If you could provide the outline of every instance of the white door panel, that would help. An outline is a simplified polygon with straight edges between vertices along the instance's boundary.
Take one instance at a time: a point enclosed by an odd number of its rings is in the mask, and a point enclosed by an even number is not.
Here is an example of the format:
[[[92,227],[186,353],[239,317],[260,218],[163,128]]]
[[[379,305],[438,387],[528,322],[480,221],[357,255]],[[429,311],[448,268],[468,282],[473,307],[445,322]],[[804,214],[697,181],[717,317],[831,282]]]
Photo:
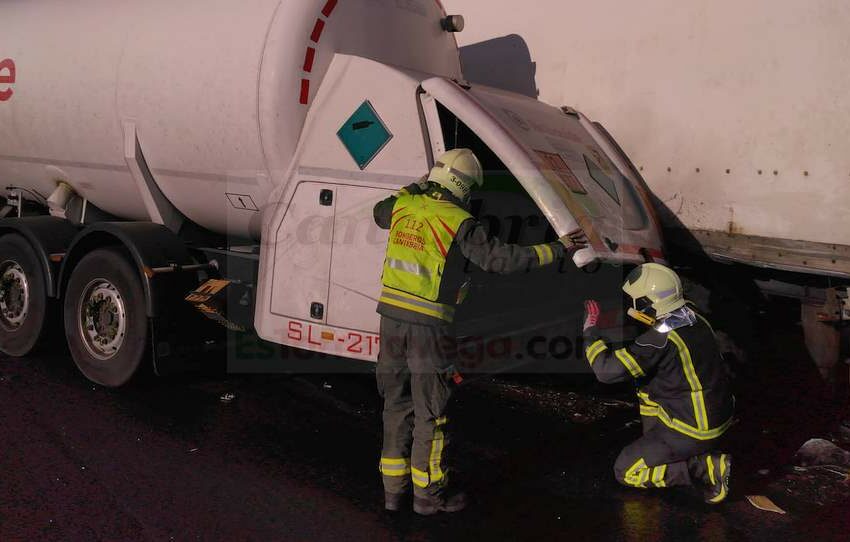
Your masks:
[[[387,234],[375,226],[372,214],[374,204],[428,172],[430,152],[418,106],[418,87],[424,76],[362,58],[336,55],[311,107],[296,154],[290,182],[279,186],[272,195],[272,203],[264,212],[263,244],[255,323],[258,334],[266,340],[315,351],[373,361],[377,353],[379,318],[376,311]],[[333,205],[320,206],[321,189],[333,191]],[[321,303],[325,310],[321,318],[311,318],[312,304]]]
[[[394,192],[390,190],[350,186],[341,186],[336,190],[335,203],[334,238],[331,271],[328,321],[329,325],[370,332],[377,332],[379,328],[379,316],[375,311],[380,290],[382,268],[388,235],[375,224],[373,217],[374,205]]]
[[[323,190],[333,190],[334,186],[310,182],[302,182],[298,187],[277,230],[274,251],[274,265],[271,309],[274,314],[325,323],[326,314],[321,318],[311,318],[311,306],[316,302],[327,308],[331,252],[333,237],[334,203],[323,205],[319,201]]]

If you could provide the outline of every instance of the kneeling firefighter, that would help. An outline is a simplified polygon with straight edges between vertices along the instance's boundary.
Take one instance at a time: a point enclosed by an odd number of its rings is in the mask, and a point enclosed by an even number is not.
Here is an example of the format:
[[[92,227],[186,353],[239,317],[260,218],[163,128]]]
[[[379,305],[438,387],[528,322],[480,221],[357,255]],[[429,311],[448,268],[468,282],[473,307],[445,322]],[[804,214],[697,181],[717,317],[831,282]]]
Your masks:
[[[383,287],[377,310],[381,317],[377,383],[383,402],[383,444],[380,465],[385,491],[385,508],[395,512],[413,485],[413,507],[415,512],[424,515],[462,510],[466,504],[465,494],[449,485],[449,471],[444,458],[448,443],[446,407],[453,389],[460,378],[452,363],[455,351],[452,327],[456,305],[462,302],[469,284],[466,268],[469,261],[486,271],[507,274],[551,264],[585,246],[586,238],[580,230],[574,231],[557,242],[526,247],[506,244],[489,236],[485,228],[468,212],[472,189],[483,186],[483,169],[476,156],[469,149],[455,149],[441,156],[428,176],[374,206],[374,219],[378,226],[390,232],[382,278]]]
[[[638,488],[686,486],[696,481],[705,485],[705,501],[712,504],[722,502],[728,495],[732,456],[721,452],[718,440],[731,425],[734,407],[728,370],[720,354],[711,326],[687,304],[683,297],[681,281],[675,272],[662,265],[650,263],[638,267],[627,278],[622,290],[633,300],[628,314],[651,328],[625,348],[613,350],[600,337],[597,327],[600,311],[597,301],[586,301],[584,329],[587,359],[598,379],[605,384],[635,380],[644,435],[623,449],[616,461],[614,469],[617,480],[624,485]]]

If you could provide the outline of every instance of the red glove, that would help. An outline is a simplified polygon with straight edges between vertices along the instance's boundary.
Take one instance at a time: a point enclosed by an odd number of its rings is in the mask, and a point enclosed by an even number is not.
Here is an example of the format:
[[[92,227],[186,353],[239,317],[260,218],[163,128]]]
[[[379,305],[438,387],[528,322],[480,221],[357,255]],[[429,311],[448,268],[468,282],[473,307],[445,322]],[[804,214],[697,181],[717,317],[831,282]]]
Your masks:
[[[597,325],[600,315],[600,308],[598,302],[594,300],[585,300],[585,316],[583,330],[585,331]]]

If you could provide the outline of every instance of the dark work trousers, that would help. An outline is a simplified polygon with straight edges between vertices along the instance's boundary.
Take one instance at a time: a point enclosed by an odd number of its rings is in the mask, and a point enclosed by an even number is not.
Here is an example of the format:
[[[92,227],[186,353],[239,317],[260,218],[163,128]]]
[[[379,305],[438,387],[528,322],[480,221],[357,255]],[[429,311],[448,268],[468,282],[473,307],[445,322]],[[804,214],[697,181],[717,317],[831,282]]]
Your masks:
[[[632,487],[642,488],[683,486],[692,485],[692,479],[703,480],[707,474],[707,455],[717,450],[722,438],[701,441],[682,434],[669,428],[653,416],[641,416],[644,433],[642,437],[624,448],[616,460],[614,468],[615,476],[620,483]]]
[[[455,385],[452,380],[455,342],[449,327],[418,325],[381,317],[380,349],[376,371],[378,389],[383,401],[383,443],[380,470],[386,492],[397,494],[407,491],[412,483],[416,494],[436,495],[446,487],[448,472],[445,462],[445,451],[448,445],[446,407]]]

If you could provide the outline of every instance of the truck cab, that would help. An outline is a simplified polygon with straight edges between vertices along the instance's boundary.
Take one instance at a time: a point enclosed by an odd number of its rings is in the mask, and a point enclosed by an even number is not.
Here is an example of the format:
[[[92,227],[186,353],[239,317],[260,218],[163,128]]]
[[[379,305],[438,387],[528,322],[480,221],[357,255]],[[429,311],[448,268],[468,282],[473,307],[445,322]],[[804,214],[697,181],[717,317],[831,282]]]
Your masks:
[[[603,264],[624,265],[663,260],[660,231],[639,175],[605,130],[571,108],[557,108],[523,96],[391,66],[363,58],[337,54],[310,109],[287,181],[280,186],[263,212],[261,264],[255,320],[261,338],[295,347],[371,361],[377,360],[379,317],[376,312],[387,234],[372,222],[373,205],[426,174],[439,154],[454,148],[472,148],[485,168],[485,186],[473,198],[472,213],[503,241],[528,245],[552,241],[581,226],[592,245],[577,253],[571,262],[508,278],[473,270],[473,293],[459,309],[457,326],[459,336],[500,340],[552,326],[578,310],[581,293],[598,281],[589,273]]]

